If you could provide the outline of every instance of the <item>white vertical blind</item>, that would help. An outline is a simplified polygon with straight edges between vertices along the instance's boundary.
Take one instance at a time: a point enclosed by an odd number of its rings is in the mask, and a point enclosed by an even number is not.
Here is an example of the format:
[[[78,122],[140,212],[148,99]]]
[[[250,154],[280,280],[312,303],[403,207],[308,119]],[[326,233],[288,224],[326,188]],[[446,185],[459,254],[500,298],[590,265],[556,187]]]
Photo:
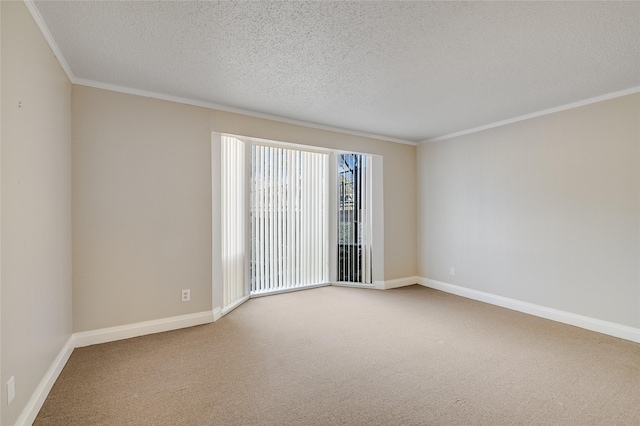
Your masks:
[[[251,294],[257,294],[283,290],[328,282],[328,277],[327,186],[328,155],[279,147],[254,144],[251,149],[252,170],[251,219],[252,236],[251,261]]]
[[[338,281],[353,283],[372,284],[372,227],[372,158],[366,155],[358,154],[342,154],[337,156],[338,164],[338,248]]]
[[[250,145],[250,162],[245,161],[245,142],[235,137],[223,135],[221,139],[221,196],[223,308],[232,309],[249,296],[245,282],[250,282],[251,295],[265,294],[329,282],[329,214],[335,215],[329,211],[329,193],[332,200],[337,199],[338,215],[337,262],[334,266],[337,281],[358,284],[372,284],[372,205],[373,193],[371,156],[358,154],[337,154],[337,169],[332,166],[333,174],[337,172],[337,198],[335,190],[335,178],[330,179],[333,187],[329,189],[329,155],[259,142]],[[247,199],[250,204],[250,221],[245,225],[247,214]],[[245,163],[251,171],[245,176]],[[336,252],[332,248],[331,257],[336,258]],[[251,176],[250,185],[245,181]],[[246,279],[247,270],[250,278]]]
[[[362,178],[363,186],[362,190],[363,196],[363,210],[361,214],[362,221],[361,224],[361,232],[364,236],[362,239],[363,253],[362,272],[361,270],[362,283],[372,283],[372,241],[373,233],[372,226],[373,208],[372,210],[373,203],[372,166],[373,162],[371,156],[363,155],[363,164],[365,165]]]
[[[240,139],[223,135],[221,139],[221,168],[222,182],[221,192],[222,260],[223,292],[223,310],[237,302],[245,296],[244,291],[245,236],[245,144]]]

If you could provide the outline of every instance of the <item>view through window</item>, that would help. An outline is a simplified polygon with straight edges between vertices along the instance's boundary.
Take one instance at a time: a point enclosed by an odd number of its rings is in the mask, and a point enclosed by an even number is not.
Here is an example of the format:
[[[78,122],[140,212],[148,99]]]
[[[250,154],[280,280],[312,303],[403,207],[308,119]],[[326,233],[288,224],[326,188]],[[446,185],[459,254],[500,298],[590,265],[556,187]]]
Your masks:
[[[371,251],[371,198],[372,193],[371,176],[371,159],[366,155],[349,153],[337,155],[338,167],[338,256],[337,281],[368,284],[372,282]]]

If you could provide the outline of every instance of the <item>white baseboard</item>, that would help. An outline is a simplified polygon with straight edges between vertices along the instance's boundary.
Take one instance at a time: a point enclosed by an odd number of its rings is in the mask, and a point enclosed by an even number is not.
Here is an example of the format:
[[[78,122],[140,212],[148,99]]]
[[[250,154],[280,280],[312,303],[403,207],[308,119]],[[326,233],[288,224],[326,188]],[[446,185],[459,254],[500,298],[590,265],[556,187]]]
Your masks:
[[[74,348],[74,339],[72,334],[69,338],[61,350],[58,354],[38,385],[17,420],[15,424],[20,426],[24,425],[29,426],[33,424],[49,393],[72,353]]]
[[[15,423],[19,426],[28,426],[32,425],[54,384],[75,348],[94,344],[103,343],[160,332],[173,330],[198,325],[212,323],[216,312],[206,311],[198,313],[172,317],[108,328],[76,333],[71,335],[43,377]]]
[[[418,277],[418,283],[424,286],[439,290],[471,299],[495,305],[574,326],[635,342],[640,343],[640,328],[636,328],[572,313],[492,294],[455,285],[426,278]]]
[[[421,278],[416,276],[411,276],[413,277],[408,277],[384,281],[383,289],[387,290],[390,289],[402,287],[417,284],[419,283]]]
[[[214,311],[205,311],[198,313],[190,314],[136,323],[120,326],[106,328],[77,333],[73,334],[75,347],[82,347],[90,345],[109,342],[161,332],[168,331],[204,324],[210,323],[214,321]]]
[[[66,364],[74,348],[119,340],[209,323],[220,318],[222,314],[220,307],[214,310],[107,328],[72,334],[46,373],[18,418],[16,425],[32,425],[45,400],[63,368]],[[378,281],[369,288],[389,289],[418,284],[449,293],[556,321],[572,325],[593,331],[640,343],[640,329],[592,318],[484,292],[422,277],[408,277],[385,281]],[[332,283],[332,285],[346,285],[341,283]]]
[[[333,282],[328,285],[334,286],[341,287],[346,287],[366,289],[383,289],[382,285],[384,284],[384,281],[376,281],[370,284],[364,283],[339,282]]]
[[[213,311],[213,320],[214,322],[221,318],[223,316],[222,311],[223,310],[219,307],[216,307]]]
[[[328,283],[321,283],[319,284],[314,284],[277,290],[270,291],[262,293],[254,293],[250,295],[250,298],[256,298],[286,293],[306,290],[316,288],[329,286],[334,284]]]
[[[250,299],[251,295],[247,295],[237,300],[232,304],[228,306],[221,310],[221,314],[219,315],[223,316],[229,313]],[[215,308],[218,309],[220,308]]]

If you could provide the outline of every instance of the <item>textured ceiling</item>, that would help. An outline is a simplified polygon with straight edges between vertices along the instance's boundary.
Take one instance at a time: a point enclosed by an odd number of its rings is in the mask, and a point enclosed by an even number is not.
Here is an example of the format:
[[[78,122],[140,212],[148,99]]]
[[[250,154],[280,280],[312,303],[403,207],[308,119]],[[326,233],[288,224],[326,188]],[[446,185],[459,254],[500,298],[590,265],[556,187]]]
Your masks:
[[[640,2],[349,2],[265,1],[221,2],[91,1],[69,2],[46,1],[34,3],[72,73],[73,78],[210,103],[247,111],[410,141],[420,141],[618,91],[640,86]]]

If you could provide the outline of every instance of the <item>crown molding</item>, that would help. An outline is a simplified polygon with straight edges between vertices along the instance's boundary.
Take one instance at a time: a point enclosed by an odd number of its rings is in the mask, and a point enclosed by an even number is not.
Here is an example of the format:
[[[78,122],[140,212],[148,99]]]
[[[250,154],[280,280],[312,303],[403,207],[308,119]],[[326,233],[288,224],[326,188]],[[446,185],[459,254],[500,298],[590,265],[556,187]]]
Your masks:
[[[67,76],[73,84],[96,88],[184,104],[233,113],[289,124],[350,135],[415,146],[421,144],[441,141],[482,131],[534,118],[599,102],[640,92],[640,86],[630,88],[602,95],[520,116],[436,137],[423,140],[418,142],[384,136],[371,133],[358,131],[299,120],[237,108],[211,102],[203,101],[125,87],[76,77],[70,67],[48,29],[33,0],[22,0],[25,4]]]
[[[571,109],[599,102],[624,96],[640,92],[640,86],[630,88],[594,97],[552,108],[500,121],[457,132],[452,133],[428,139],[418,142],[420,144],[441,141],[490,129],[537,117],[546,115]]]
[[[75,77],[57,44],[55,41],[38,10],[32,0],[23,0],[25,5],[29,11],[38,27],[49,45],[62,68],[71,82],[74,83]]]
[[[220,104],[175,96],[154,92],[141,90],[80,78],[75,76],[34,3],[33,0],[23,0],[36,23],[72,84],[80,85],[129,94],[212,109],[263,119],[311,128],[390,142],[416,146],[418,142],[389,137],[375,134],[299,120],[232,107]]]
[[[162,100],[217,110],[268,120],[311,128],[373,139],[402,144],[416,146],[417,142],[400,139],[364,132],[299,120],[292,119],[280,116],[256,112],[249,110],[231,107],[224,105],[206,101],[197,100],[155,92],[142,90],[79,78],[75,78],[74,84],[122,93]]]

